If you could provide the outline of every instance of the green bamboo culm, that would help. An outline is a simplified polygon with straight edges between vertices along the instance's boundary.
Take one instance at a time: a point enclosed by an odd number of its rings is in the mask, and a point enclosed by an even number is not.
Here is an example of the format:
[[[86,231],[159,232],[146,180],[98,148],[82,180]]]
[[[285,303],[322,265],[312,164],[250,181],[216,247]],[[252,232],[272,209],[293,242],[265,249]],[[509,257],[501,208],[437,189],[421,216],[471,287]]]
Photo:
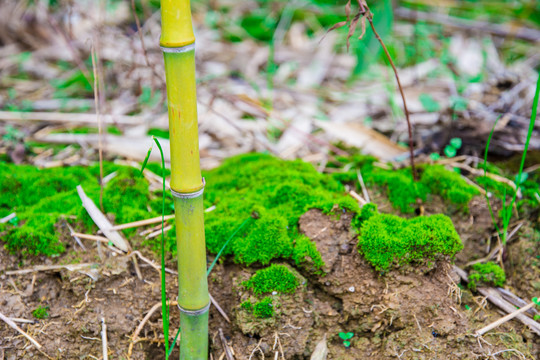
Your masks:
[[[204,232],[203,199],[204,182],[201,175],[198,141],[198,126],[197,115],[194,48],[195,42],[189,0],[161,0],[162,31],[160,41],[164,56],[166,77],[171,153],[171,191],[174,197],[179,279],[178,305],[180,310],[180,359],[199,360],[208,359],[208,310],[210,303],[206,273],[206,252]]]

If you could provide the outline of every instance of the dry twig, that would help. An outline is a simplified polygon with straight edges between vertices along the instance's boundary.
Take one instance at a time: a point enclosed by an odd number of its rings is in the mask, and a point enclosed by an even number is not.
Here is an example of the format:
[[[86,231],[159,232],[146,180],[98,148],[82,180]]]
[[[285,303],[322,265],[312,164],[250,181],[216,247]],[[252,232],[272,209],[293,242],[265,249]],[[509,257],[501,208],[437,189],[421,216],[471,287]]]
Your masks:
[[[33,338],[21,329],[9,318],[4,315],[0,312],[0,320],[2,320],[9,326],[18,332],[29,340],[37,349],[41,349],[42,346]]]
[[[101,320],[102,328],[101,334],[102,340],[102,348],[103,360],[107,360],[108,358],[108,354],[107,335],[107,328],[104,317],[103,316]]]

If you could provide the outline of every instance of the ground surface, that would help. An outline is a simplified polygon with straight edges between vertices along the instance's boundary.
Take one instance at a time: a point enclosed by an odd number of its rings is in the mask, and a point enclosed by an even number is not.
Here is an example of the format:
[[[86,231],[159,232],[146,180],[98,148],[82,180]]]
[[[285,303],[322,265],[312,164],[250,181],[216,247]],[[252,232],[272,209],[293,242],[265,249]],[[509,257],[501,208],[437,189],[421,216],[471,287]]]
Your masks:
[[[193,0],[197,50],[198,99],[201,166],[208,170],[232,155],[254,151],[266,151],[282,159],[304,159],[322,173],[342,172],[343,166],[331,166],[336,155],[353,155],[358,148],[397,169],[408,165],[405,146],[409,139],[403,108],[391,70],[369,28],[363,40],[357,40],[362,26],[358,25],[347,52],[347,26],[327,34],[332,25],[346,18],[344,5],[325,0],[275,1]],[[329,347],[328,359],[536,359],[540,357],[539,335],[515,319],[479,338],[472,337],[475,330],[505,315],[477,292],[472,293],[456,275],[448,258],[429,267],[396,269],[380,275],[357,253],[357,235],[350,225],[352,213],[337,218],[312,209],[300,218],[300,231],[312,239],[324,258],[326,277],[297,268],[292,261],[273,260],[292,269],[302,284],[293,295],[273,295],[276,317],[258,320],[239,306],[254,295],[241,284],[259,268],[239,266],[228,257],[214,269],[209,279],[210,292],[230,319],[229,323],[213,306],[210,311],[211,359],[224,359],[220,328],[236,359],[278,358],[309,359],[320,340]],[[157,1],[135,0],[133,12],[128,1],[36,1],[2,0],[0,10],[0,161],[46,167],[97,164],[99,147],[103,146],[105,159],[129,165],[143,160],[155,134],[168,147],[166,98]],[[462,174],[479,184],[478,174],[468,173],[480,168],[488,136],[498,118],[489,151],[490,159],[509,160],[500,174],[514,181],[528,127],[538,67],[539,7],[535,0],[446,2],[367,0],[375,14],[375,24],[397,64],[413,125],[413,139],[419,162],[430,163],[429,154],[434,152],[448,168],[462,166]],[[55,257],[13,255],[0,245],[0,312],[12,318],[30,320],[16,323],[44,346],[40,352],[10,327],[0,321],[0,359],[102,359],[101,320],[107,324],[109,359],[164,359],[160,310],[155,311],[134,342],[132,336],[147,313],[160,301],[159,272],[140,260],[141,280],[131,260],[85,239],[81,249],[62,221],[54,228],[67,252]],[[508,275],[505,288],[528,302],[540,292],[539,192],[527,196],[532,204],[520,209],[508,229],[516,229],[500,259]],[[485,258],[496,246],[495,230],[484,197],[473,198],[466,213],[458,212],[435,195],[406,216],[441,213],[450,215],[465,247],[456,257],[454,264],[464,269],[470,262]],[[536,124],[526,165],[529,181],[539,183],[540,121]],[[381,188],[368,187],[372,199],[383,213],[397,213]],[[157,264],[158,258],[138,231],[128,236],[132,245]],[[69,264],[91,264],[79,270],[58,269],[10,275],[8,271]],[[99,139],[96,112],[100,112],[108,130]],[[454,155],[445,154],[447,146],[456,138],[463,144]],[[175,275],[168,274],[168,295],[177,293]],[[44,320],[34,319],[33,311],[41,307],[49,313]],[[172,333],[177,331],[178,311],[171,307]],[[501,208],[500,193],[491,197],[496,215]],[[8,196],[0,218],[13,212]],[[353,333],[347,348],[338,334]],[[155,176],[150,179],[152,192],[162,186]],[[104,86],[94,93],[94,72]],[[167,267],[174,269],[176,264],[169,257]],[[91,60],[92,50],[97,57],[95,66]],[[117,221],[120,214],[107,214]]]
[[[282,352],[286,359],[309,359],[318,341],[326,337],[330,359],[355,359],[367,357],[377,359],[487,358],[499,351],[514,349],[507,358],[520,358],[518,351],[531,360],[539,355],[539,337],[518,322],[511,321],[479,340],[471,335],[474,331],[500,317],[499,312],[490,305],[481,304],[481,297],[475,297],[467,290],[461,292],[457,285],[460,281],[448,261],[439,261],[430,268],[403,268],[380,276],[356,251],[356,235],[350,228],[351,215],[345,214],[340,219],[322,214],[319,210],[311,210],[300,219],[300,231],[315,241],[326,265],[327,276],[322,277],[307,273],[299,273],[304,282],[293,295],[276,295],[276,317],[267,320],[255,319],[237,306],[249,297],[249,292],[242,284],[255,271],[227,262],[217,266],[209,278],[210,292],[231,320],[230,324],[212,307],[210,313],[211,352],[216,360],[223,352],[218,332],[221,328],[237,359],[261,358],[261,352],[271,359],[275,352]],[[52,358],[65,359],[99,358],[101,353],[101,318],[105,319],[108,329],[109,353],[112,358],[127,358],[130,337],[144,316],[160,300],[158,271],[142,265],[142,281],[138,279],[131,261],[125,256],[109,256],[101,265],[96,247],[86,252],[72,247],[65,255],[52,259],[35,259],[24,262],[24,269],[35,265],[72,263],[75,255],[84,263],[96,262],[96,266],[80,271],[39,272],[15,276],[4,275],[6,270],[16,269],[20,259],[1,250],[0,270],[2,281],[0,300],[2,311],[12,317],[32,319],[31,311],[39,305],[48,305],[49,318],[22,327],[43,345],[42,353],[28,346],[28,342],[5,326],[0,329],[2,353],[5,359],[42,359],[46,354]],[[132,354],[132,359],[151,359],[163,357],[161,318],[158,310],[143,328]],[[529,281],[514,280],[511,272],[510,281],[525,299],[529,294]],[[351,347],[347,349],[337,335],[341,332],[352,332]],[[466,244],[474,239],[472,228],[460,229]],[[169,294],[175,294],[175,278],[169,274]],[[524,245],[517,241],[508,253],[519,252]],[[171,314],[174,333],[178,314],[173,307]],[[470,217],[480,219],[482,213],[476,214],[472,205]],[[512,263],[517,264],[523,261],[516,259]]]

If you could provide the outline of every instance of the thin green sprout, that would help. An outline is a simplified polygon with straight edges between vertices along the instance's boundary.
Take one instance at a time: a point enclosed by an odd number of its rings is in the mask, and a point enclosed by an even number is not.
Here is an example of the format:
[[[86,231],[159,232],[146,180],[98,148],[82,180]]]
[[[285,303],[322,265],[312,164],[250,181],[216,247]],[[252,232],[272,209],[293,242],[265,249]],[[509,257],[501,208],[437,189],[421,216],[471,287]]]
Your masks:
[[[530,141],[533,131],[535,125],[538,103],[540,95],[540,74],[539,74],[536,86],[535,96],[534,97],[530,121],[526,140],[517,177],[518,180],[515,182],[516,188],[509,205],[506,202],[506,188],[504,188],[502,203],[502,208],[501,215],[503,232],[502,233],[497,223],[497,222],[487,194],[487,185],[486,188],[486,199],[492,220],[497,232],[502,239],[503,246],[506,244],[509,224],[512,217],[512,210],[514,206],[521,183],[520,179],[522,178],[523,171],[526,157]],[[486,178],[487,170],[487,159],[488,151],[492,136],[499,118],[495,122],[495,123],[490,133],[486,146],[484,157],[484,179]]]
[[[167,304],[166,285],[165,260],[165,239],[164,235],[165,197],[165,164],[163,150],[157,138],[152,135],[152,139],[156,144],[160,152],[162,169],[162,181],[163,185],[162,202],[161,240],[161,289],[162,311],[163,326],[166,355],[166,359],[168,359],[170,354],[169,347],[169,309]],[[141,175],[148,162],[152,150],[151,146],[142,165]]]

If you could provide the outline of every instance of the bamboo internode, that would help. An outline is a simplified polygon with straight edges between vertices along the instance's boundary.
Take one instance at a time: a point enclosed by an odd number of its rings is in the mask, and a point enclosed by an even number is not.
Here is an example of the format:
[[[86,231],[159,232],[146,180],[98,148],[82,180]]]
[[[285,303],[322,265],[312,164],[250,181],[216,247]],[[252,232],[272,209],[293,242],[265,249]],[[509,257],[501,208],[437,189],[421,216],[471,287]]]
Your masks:
[[[180,352],[180,359],[208,359],[208,309],[210,302],[206,274],[206,248],[205,244],[203,199],[204,181],[201,176],[199,152],[194,47],[195,42],[189,0],[161,0],[162,28],[160,44],[164,54],[166,76],[171,156],[171,191],[174,197],[177,243],[179,286],[178,306],[180,310],[181,331]]]

